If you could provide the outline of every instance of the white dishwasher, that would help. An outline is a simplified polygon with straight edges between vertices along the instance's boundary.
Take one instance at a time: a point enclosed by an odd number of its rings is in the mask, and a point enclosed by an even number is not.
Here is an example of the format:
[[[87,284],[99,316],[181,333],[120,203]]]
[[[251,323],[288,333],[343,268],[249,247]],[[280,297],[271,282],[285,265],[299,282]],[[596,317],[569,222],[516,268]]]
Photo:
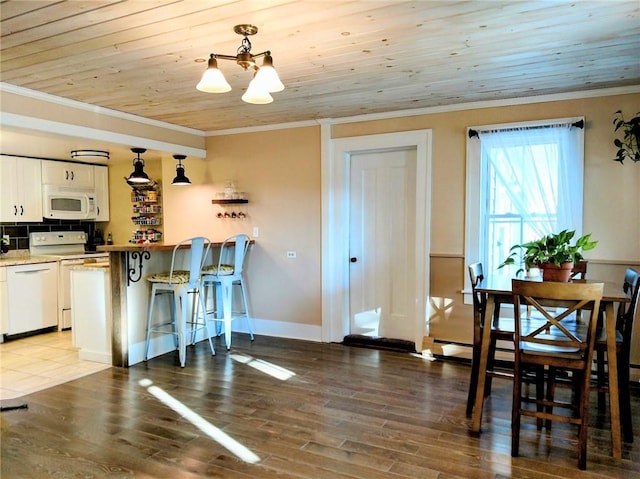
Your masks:
[[[50,327],[57,326],[58,320],[57,314],[58,296],[58,262],[47,262],[6,267],[6,280],[8,311],[8,322],[6,334],[11,335],[35,331]]]

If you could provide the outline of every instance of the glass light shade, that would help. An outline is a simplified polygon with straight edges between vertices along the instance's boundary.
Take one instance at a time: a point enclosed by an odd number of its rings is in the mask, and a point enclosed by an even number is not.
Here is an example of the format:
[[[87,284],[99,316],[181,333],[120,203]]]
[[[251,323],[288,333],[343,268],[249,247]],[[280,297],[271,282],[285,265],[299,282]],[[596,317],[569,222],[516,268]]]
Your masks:
[[[273,102],[273,99],[267,90],[265,85],[261,83],[256,81],[256,77],[253,78],[249,84],[246,92],[241,96],[242,100],[248,103],[253,104],[267,104]]]
[[[283,91],[285,87],[281,81],[273,65],[272,59],[270,55],[266,55],[262,66],[258,70],[255,76],[255,81],[258,81],[264,85],[269,93],[274,93]]]
[[[148,176],[144,171],[144,164],[142,160],[134,160],[134,170],[129,176],[127,180],[130,183],[142,184],[151,182]]]
[[[230,91],[232,89],[226,80],[222,72],[218,68],[216,59],[212,56],[209,60],[207,69],[204,73],[200,81],[197,85],[196,88],[201,91],[211,93],[222,93]]]

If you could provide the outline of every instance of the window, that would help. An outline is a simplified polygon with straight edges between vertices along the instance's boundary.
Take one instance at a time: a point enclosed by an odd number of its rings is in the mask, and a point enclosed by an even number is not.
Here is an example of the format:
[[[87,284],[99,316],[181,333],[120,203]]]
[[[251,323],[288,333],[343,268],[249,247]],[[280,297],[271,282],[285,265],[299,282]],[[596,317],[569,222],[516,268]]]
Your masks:
[[[577,118],[511,125],[499,125],[470,128],[467,143],[466,249],[465,254],[467,264],[477,261],[483,262],[485,273],[512,275],[518,267],[510,271],[506,268],[496,271],[499,265],[508,255],[512,245],[535,239],[543,235],[565,229],[575,229],[580,235],[582,228],[583,176],[583,119]]]

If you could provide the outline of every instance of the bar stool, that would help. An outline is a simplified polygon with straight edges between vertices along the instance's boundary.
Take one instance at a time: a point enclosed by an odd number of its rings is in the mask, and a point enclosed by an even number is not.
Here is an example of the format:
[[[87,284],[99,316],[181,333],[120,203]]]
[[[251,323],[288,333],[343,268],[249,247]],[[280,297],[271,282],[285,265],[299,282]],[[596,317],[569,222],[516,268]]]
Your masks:
[[[184,240],[175,245],[172,256],[170,272],[166,272],[151,274],[145,279],[152,284],[148,312],[144,360],[148,359],[150,339],[152,334],[156,333],[173,335],[176,339],[176,346],[179,350],[180,367],[185,367],[186,361],[186,346],[190,336],[190,344],[194,343],[197,331],[204,329],[213,356],[215,352],[208,329],[204,311],[204,303],[199,293],[201,271],[210,247],[210,240],[204,237],[193,237]],[[153,318],[155,299],[157,295],[169,295],[171,307],[171,318],[167,321],[154,323]],[[176,254],[181,248],[185,253],[184,263],[188,263],[189,270],[179,269],[176,263]],[[188,311],[188,296],[193,295],[191,319],[187,321]],[[203,314],[198,314],[201,308]],[[190,245],[189,250],[184,247]]]
[[[203,268],[201,278],[201,289],[205,296],[205,306],[207,302],[208,289],[213,287],[215,295],[216,310],[212,316],[206,311],[207,320],[214,320],[224,324],[224,329],[226,348],[230,351],[231,341],[231,321],[239,317],[245,317],[251,341],[255,340],[250,322],[250,317],[245,283],[243,277],[243,268],[246,255],[250,242],[248,235],[244,234],[238,234],[225,239],[221,246],[219,258],[217,263]],[[233,311],[233,291],[235,285],[240,290],[244,311]]]

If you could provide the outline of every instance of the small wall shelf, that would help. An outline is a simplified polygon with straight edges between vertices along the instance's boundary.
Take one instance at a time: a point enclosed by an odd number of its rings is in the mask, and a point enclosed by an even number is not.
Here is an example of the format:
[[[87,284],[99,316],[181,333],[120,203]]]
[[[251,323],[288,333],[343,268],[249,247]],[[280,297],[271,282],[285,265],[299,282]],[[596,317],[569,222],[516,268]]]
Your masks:
[[[246,218],[248,214],[247,207],[245,206],[249,201],[245,198],[227,198],[225,199],[213,199],[212,204],[218,205],[218,211],[216,215],[217,219],[239,219],[241,220]]]
[[[211,204],[218,204],[222,205],[229,204],[244,204],[248,203],[248,199],[213,199]]]

